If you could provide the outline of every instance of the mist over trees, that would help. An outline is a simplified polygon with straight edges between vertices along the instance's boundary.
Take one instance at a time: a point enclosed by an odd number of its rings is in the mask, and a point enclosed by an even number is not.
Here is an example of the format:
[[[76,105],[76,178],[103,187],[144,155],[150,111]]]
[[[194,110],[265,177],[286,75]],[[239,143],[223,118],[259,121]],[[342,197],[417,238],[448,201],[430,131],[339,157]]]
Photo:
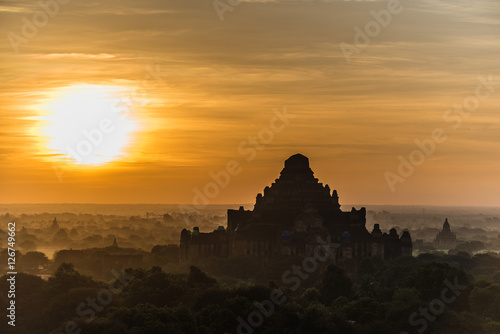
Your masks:
[[[456,256],[423,254],[417,257],[403,257],[387,263],[380,263],[380,259],[368,258],[358,267],[359,275],[354,279],[347,277],[341,268],[330,265],[320,269],[309,282],[293,292],[290,286],[279,280],[272,280],[265,284],[233,284],[223,283],[195,266],[190,266],[186,273],[169,273],[158,267],[116,270],[117,277],[108,281],[100,281],[79,273],[70,262],[61,264],[47,281],[30,274],[18,273],[18,316],[15,330],[28,333],[65,333],[66,328],[80,329],[85,333],[237,333],[239,328],[241,333],[398,333],[402,331],[434,333],[497,333],[500,328],[500,318],[497,311],[500,304],[500,283],[479,278],[472,273],[479,268],[491,270],[500,267],[500,257],[489,254],[470,256],[463,253]],[[7,289],[7,276],[0,279],[0,289]],[[270,303],[278,294],[280,301],[279,305]],[[6,324],[2,322],[0,331],[7,332]],[[0,307],[8,307],[4,298],[0,302]]]
[[[0,216],[0,222],[16,221],[18,226],[17,279],[17,309],[16,332],[31,333],[94,333],[400,333],[478,333],[491,334],[500,332],[500,255],[499,220],[494,213],[482,214],[473,210],[458,217],[451,212],[395,212],[370,210],[367,215],[367,230],[376,222],[383,228],[397,225],[398,232],[409,228],[414,241],[414,257],[401,257],[389,262],[376,258],[367,258],[358,265],[355,277],[348,276],[341,268],[327,264],[321,265],[305,279],[300,278],[298,289],[283,280],[283,273],[301,263],[301,259],[284,256],[265,261],[246,256],[212,257],[194,264],[179,262],[179,231],[197,226],[207,233],[227,224],[224,212],[216,211],[195,213],[165,212],[127,216],[92,214],[26,214]],[[442,228],[445,214],[457,238],[456,244],[448,249],[435,244],[436,235]],[[7,250],[5,241],[0,248],[0,263],[7,263]],[[0,279],[0,289],[7,290],[7,275]],[[0,326],[1,333],[10,329],[3,321]],[[0,307],[7,307],[7,299],[1,296]]]

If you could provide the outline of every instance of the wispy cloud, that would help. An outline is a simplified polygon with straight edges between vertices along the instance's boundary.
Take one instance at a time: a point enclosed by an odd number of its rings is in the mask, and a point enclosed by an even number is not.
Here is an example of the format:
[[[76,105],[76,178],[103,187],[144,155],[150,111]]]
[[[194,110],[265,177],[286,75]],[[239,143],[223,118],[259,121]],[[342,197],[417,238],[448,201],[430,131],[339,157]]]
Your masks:
[[[60,59],[64,58],[77,59],[112,59],[116,57],[115,55],[111,54],[103,53],[95,54],[73,53],[51,53],[49,54],[31,54],[27,56],[28,58],[41,59]]]
[[[0,13],[19,13],[31,11],[32,9],[28,7],[10,6],[4,6],[0,5]]]

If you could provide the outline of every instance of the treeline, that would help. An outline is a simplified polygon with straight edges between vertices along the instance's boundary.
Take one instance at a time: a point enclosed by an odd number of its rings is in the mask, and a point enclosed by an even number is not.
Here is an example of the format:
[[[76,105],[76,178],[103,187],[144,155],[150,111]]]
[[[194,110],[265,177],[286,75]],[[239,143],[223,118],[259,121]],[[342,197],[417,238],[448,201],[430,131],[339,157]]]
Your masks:
[[[225,284],[192,265],[188,272],[181,274],[167,273],[159,267],[144,269],[111,270],[114,279],[106,282],[97,281],[76,271],[72,264],[63,263],[47,281],[29,274],[18,274],[16,299],[17,313],[15,331],[3,321],[0,326],[0,333],[68,333],[117,334],[190,333],[194,334],[255,333],[277,334],[282,333],[373,333],[486,334],[500,333],[500,278],[497,274],[500,267],[500,258],[492,254],[471,256],[462,253],[451,256],[423,254],[415,258],[405,257],[387,263],[375,258],[367,259],[358,266],[356,279],[352,280],[339,268],[333,265],[318,270],[317,277],[309,284],[293,284],[289,281],[273,280],[265,284],[243,286]],[[0,278],[0,291],[8,291],[7,276]],[[6,310],[7,300],[2,293],[0,307]]]

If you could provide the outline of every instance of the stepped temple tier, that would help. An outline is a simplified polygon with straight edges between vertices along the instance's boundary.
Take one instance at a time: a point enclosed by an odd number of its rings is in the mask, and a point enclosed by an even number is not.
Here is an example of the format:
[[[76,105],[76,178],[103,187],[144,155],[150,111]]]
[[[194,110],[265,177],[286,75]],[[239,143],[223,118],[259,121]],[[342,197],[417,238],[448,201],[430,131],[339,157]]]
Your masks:
[[[305,155],[297,154],[287,159],[278,179],[270,186],[265,187],[263,194],[257,194],[254,210],[246,210],[242,207],[237,210],[227,210],[227,228],[222,226],[210,233],[201,233],[197,226],[191,231],[184,229],[181,233],[180,248],[182,261],[195,262],[205,257],[214,256],[226,257],[233,255],[244,255],[267,259],[283,256],[305,257],[311,255],[318,243],[318,237],[322,240],[330,239],[337,253],[330,259],[333,263],[343,266],[355,263],[364,258],[375,256],[388,260],[404,255],[412,255],[412,242],[409,232],[405,231],[400,238],[395,229],[391,229],[389,234],[382,232],[376,223],[371,234],[366,228],[366,208],[344,212],[340,209],[339,198],[336,190],[331,191],[330,187],[319,182],[309,165],[309,160]]]

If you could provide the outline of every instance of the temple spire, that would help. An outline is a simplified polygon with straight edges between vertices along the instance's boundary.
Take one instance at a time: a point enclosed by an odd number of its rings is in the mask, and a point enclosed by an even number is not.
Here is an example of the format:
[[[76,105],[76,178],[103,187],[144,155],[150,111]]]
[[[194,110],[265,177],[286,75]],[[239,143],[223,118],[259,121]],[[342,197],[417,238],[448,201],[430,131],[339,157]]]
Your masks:
[[[446,217],[444,224],[443,225],[443,230],[451,231],[450,230],[450,225]]]

